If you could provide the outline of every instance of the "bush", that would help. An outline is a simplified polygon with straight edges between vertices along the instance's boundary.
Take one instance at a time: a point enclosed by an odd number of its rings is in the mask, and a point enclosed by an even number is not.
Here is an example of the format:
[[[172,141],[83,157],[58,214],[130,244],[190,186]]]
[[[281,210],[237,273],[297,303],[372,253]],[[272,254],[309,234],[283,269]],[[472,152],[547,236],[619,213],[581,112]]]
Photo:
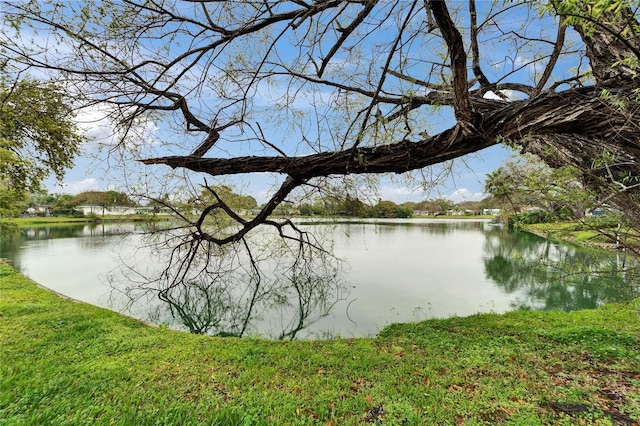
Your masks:
[[[517,229],[521,228],[524,225],[528,225],[538,223],[544,223],[553,222],[559,219],[554,213],[540,210],[542,211],[536,211],[516,214],[509,217],[507,223],[510,228]]]
[[[576,219],[573,213],[568,207],[562,207],[553,211],[548,211],[540,210],[516,214],[509,217],[508,216],[507,223],[510,228],[519,229],[524,225],[528,225],[540,223],[567,222]]]
[[[590,227],[597,228],[616,228],[621,220],[620,215],[616,214],[602,214],[600,215],[588,216],[585,221]]]
[[[101,219],[100,218],[97,214],[93,213],[89,213],[85,215],[89,220],[91,222],[97,222]]]

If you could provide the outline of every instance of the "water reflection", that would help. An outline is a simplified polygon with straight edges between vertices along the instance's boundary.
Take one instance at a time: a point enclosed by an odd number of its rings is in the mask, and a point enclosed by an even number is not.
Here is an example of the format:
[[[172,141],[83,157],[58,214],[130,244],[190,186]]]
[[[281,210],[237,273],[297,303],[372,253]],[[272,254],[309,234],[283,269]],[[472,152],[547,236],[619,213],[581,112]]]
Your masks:
[[[80,225],[74,224],[45,226],[25,228],[21,229],[21,235],[22,239],[27,241],[40,240],[46,240],[62,238],[97,237],[104,237],[116,235],[121,235],[133,232],[140,229],[140,225],[128,224],[115,224],[94,223]]]
[[[331,249],[344,263],[320,250],[301,249],[299,245],[258,234],[225,248],[204,245],[196,247],[182,242],[189,241],[179,228],[160,233],[146,233],[148,228],[135,225],[67,225],[26,229],[20,238],[0,241],[0,256],[9,258],[18,269],[42,284],[70,297],[124,312],[141,319],[197,333],[236,336],[259,335],[283,339],[313,337],[372,335],[389,323],[489,311],[503,312],[510,309],[575,309],[592,308],[605,302],[630,300],[638,294],[637,264],[619,254],[613,254],[552,242],[527,233],[513,233],[484,221],[439,221],[414,219],[407,221],[358,222],[305,225],[318,239],[317,244]]]
[[[276,235],[261,234],[221,247],[209,243],[195,244],[187,239],[184,229],[174,229],[164,232],[136,236],[139,240],[135,247],[146,247],[143,251],[128,254],[122,261],[126,267],[121,274],[114,272],[109,280],[113,289],[126,297],[127,303],[121,307],[137,316],[146,314],[151,321],[186,329],[193,333],[239,337],[256,334],[278,339],[293,339],[319,319],[328,315],[335,304],[344,299],[346,290],[340,271],[340,262],[329,254],[310,245],[281,239]],[[165,304],[152,303],[157,299]]]
[[[493,228],[493,224],[486,220],[426,219],[369,219],[365,220],[357,219],[351,220],[329,221],[305,221],[301,224],[310,225],[333,225],[345,230],[354,229],[357,227],[367,228],[377,233],[390,234],[402,231],[414,232],[418,231],[425,234],[436,235],[446,235],[461,231],[479,231]]]
[[[554,242],[529,233],[511,232],[497,228],[486,232],[486,237],[484,261],[487,277],[509,294],[517,292],[523,295],[514,304],[514,308],[523,309],[550,309],[573,310],[594,308],[604,303],[627,301],[636,297],[639,289],[637,284],[638,264],[637,260],[625,258],[623,253],[614,254],[603,251]]]

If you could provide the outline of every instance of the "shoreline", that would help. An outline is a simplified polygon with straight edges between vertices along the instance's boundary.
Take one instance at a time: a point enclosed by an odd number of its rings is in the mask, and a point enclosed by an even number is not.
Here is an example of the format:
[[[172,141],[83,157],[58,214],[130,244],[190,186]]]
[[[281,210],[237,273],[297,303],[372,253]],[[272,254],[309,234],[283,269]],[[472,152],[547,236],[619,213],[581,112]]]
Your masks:
[[[591,232],[592,235],[588,235],[588,237],[577,238],[572,232],[565,229],[564,224],[536,224],[531,225],[523,225],[519,230],[531,233],[545,239],[561,241],[590,248],[599,249],[611,252],[625,252],[633,256],[640,256],[640,246],[636,244],[631,244],[627,246],[619,245],[615,243],[599,241],[588,241],[589,238],[593,238],[598,236],[597,232],[590,230],[583,230],[577,232]],[[546,226],[548,229],[539,229],[540,226]]]
[[[595,242],[587,242],[581,241],[579,242],[572,238],[555,235],[549,232],[545,232],[535,229],[530,229],[525,226],[522,229],[522,231],[528,232],[543,238],[551,240],[556,240],[570,243],[587,247],[601,249],[609,251],[619,251],[622,249],[617,247],[614,243]]]
[[[605,305],[588,311],[514,311],[503,314],[485,314],[389,325],[373,338],[302,341],[275,341],[256,338],[227,338],[196,335],[145,324],[109,310],[60,297],[0,263],[0,324],[4,333],[0,369],[0,416],[8,424],[59,424],[96,425],[117,424],[158,425],[242,424],[260,425],[283,424],[317,425],[494,423],[539,424],[608,422],[623,419],[632,425],[640,409],[640,363],[638,321],[633,303]]]

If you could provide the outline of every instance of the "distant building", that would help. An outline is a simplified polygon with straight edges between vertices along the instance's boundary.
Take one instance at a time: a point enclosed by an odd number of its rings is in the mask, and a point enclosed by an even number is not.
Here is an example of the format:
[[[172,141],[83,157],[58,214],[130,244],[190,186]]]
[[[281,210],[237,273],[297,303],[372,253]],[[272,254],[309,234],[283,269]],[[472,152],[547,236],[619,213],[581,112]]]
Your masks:
[[[482,211],[482,215],[489,215],[498,216],[501,212],[503,210],[499,209],[483,209]]]
[[[24,211],[22,215],[29,216],[44,216],[49,217],[51,213],[51,206],[49,205],[36,205],[38,206],[31,207]]]
[[[129,206],[110,206],[88,205],[81,205],[76,207],[76,210],[81,211],[85,215],[91,215],[91,214],[100,216],[123,215],[130,215],[137,214],[136,208]]]
[[[148,207],[122,206],[110,206],[88,205],[80,205],[75,208],[76,210],[81,211],[84,215],[111,216],[120,216],[142,214],[152,214],[152,208]]]

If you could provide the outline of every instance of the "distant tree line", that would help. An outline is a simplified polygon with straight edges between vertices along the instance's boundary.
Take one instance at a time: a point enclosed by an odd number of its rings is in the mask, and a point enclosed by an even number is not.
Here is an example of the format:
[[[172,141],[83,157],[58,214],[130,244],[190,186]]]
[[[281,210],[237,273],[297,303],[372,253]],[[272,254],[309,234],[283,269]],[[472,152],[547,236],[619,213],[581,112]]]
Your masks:
[[[425,199],[419,202],[407,201],[399,204],[393,201],[380,199],[374,203],[367,203],[349,194],[334,193],[330,195],[318,196],[299,204],[283,203],[274,211],[274,215],[284,216],[295,215],[306,216],[342,216],[368,218],[406,218],[414,216],[465,215],[481,215],[485,209],[500,209],[503,215],[526,214],[528,221],[567,220],[583,218],[586,212],[602,206],[595,193],[579,184],[578,171],[568,166],[561,168],[552,169],[532,155],[515,156],[500,167],[486,176],[484,188],[487,196],[479,201],[466,201],[456,202],[443,197]],[[199,193],[181,201],[169,200],[169,195],[150,201],[146,204],[159,210],[170,205],[182,212],[197,212],[208,206],[217,205],[211,213],[229,208],[249,214],[254,210],[261,208],[254,197],[237,193],[232,187],[225,185],[204,185]],[[30,196],[28,207],[47,205],[51,215],[70,215],[79,214],[74,208],[80,205],[117,206],[134,206],[138,204],[127,194],[115,190],[103,191],[87,191],[76,195],[62,194],[48,194],[45,190]]]
[[[435,216],[452,214],[465,215],[480,215],[484,209],[491,209],[498,208],[499,202],[491,195],[480,201],[462,201],[457,203],[449,199],[443,198],[427,199],[418,202],[408,201],[399,204],[389,200],[379,200],[374,204],[366,203],[356,198],[347,195],[343,198],[336,196],[318,198],[311,202],[301,204],[297,207],[297,211],[292,207],[281,213],[297,213],[303,216],[343,216],[367,218],[406,218],[418,215]],[[280,209],[276,209],[276,213],[280,213]]]

